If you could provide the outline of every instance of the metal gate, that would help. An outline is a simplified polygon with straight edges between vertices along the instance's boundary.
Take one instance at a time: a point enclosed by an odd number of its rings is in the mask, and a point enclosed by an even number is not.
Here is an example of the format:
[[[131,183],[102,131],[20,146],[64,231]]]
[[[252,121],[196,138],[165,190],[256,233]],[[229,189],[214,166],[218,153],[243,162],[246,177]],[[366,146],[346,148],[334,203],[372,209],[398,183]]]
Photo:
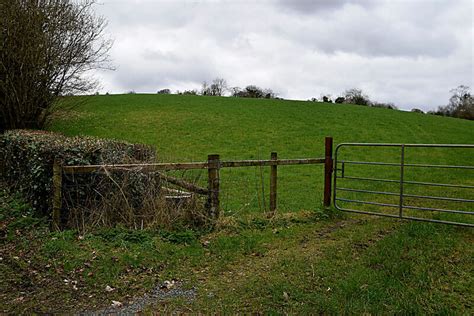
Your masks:
[[[334,159],[334,181],[333,200],[335,208],[342,211],[414,220],[474,227],[474,145],[448,144],[401,144],[379,143],[342,143],[336,147]],[[381,151],[382,155],[378,155],[378,159],[371,155],[370,150]],[[381,156],[390,158],[390,162],[380,161]],[[412,154],[414,162],[407,158],[407,152]],[[354,160],[348,156],[352,152],[358,158]],[[424,150],[423,154],[416,155],[417,149]],[[444,163],[432,162],[441,159]],[[357,159],[361,156],[369,157],[365,159]],[[389,155],[382,151],[392,151]],[[427,159],[430,163],[424,163]]]

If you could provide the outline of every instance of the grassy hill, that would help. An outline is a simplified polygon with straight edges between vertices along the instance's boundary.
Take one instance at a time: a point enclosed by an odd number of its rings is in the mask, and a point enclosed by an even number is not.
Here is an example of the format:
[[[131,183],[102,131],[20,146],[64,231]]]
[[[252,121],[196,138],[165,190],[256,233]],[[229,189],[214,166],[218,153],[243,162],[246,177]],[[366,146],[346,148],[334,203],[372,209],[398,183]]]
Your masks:
[[[173,95],[128,95],[95,96],[82,98],[83,104],[75,109],[72,115],[66,115],[54,121],[52,129],[70,135],[84,134],[150,144],[156,147],[160,161],[205,161],[208,154],[219,153],[222,159],[268,159],[271,151],[277,151],[280,158],[324,157],[324,136],[333,136],[335,144],[346,142],[444,143],[474,143],[474,122],[465,120],[361,106],[297,101]],[[247,168],[243,169],[226,169],[222,171],[222,205],[227,212],[240,214],[268,207],[268,169]],[[320,209],[323,189],[322,166],[279,167],[279,210]],[[422,149],[411,149],[406,152],[407,162],[434,163],[474,164],[474,156],[470,150]],[[472,173],[464,171],[423,169],[406,171],[406,180],[473,183]],[[400,149],[344,150],[345,157],[357,160],[400,162]],[[357,166],[347,170],[354,175],[381,177],[397,180],[399,169]],[[410,193],[426,193],[465,197],[466,192],[453,190],[445,192],[438,188],[406,187]],[[354,183],[350,186],[354,186],[397,192],[397,184],[389,185]],[[205,173],[188,173],[185,176],[205,182]],[[386,202],[393,203],[396,197],[384,197]],[[441,205],[439,201],[434,204],[428,201],[432,207]],[[452,204],[443,206],[453,208]]]
[[[85,103],[75,109],[77,115],[55,121],[51,129],[64,132],[69,135],[82,134],[124,139],[134,142],[142,142],[156,146],[158,152],[163,161],[182,160],[204,160],[209,153],[219,153],[225,158],[256,158],[260,152],[262,156],[267,157],[271,151],[276,151],[283,157],[323,156],[323,136],[333,136],[335,143],[348,142],[394,142],[417,143],[472,143],[474,136],[474,122],[470,121],[415,113],[359,106],[297,101],[173,95],[127,95],[95,96],[84,99]]]

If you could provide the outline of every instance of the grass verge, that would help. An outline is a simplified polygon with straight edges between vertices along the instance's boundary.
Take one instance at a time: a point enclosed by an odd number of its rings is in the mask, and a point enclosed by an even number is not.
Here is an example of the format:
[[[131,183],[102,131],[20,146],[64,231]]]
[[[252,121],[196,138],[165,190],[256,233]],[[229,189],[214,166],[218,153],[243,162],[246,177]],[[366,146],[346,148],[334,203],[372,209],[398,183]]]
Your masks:
[[[94,311],[111,304],[112,300],[127,303],[141,296],[158,283],[175,278],[187,287],[197,288],[196,299],[171,298],[146,306],[144,311],[211,312],[313,313],[409,313],[472,314],[474,251],[473,247],[474,235],[470,229],[424,223],[406,222],[362,216],[347,217],[338,213],[317,211],[286,213],[271,221],[255,214],[244,217],[224,217],[216,231],[174,231],[152,230],[136,231],[119,228],[99,230],[83,236],[74,231],[49,232],[46,221],[33,216],[28,205],[22,202],[21,198],[2,190],[0,194],[0,223],[1,230],[0,253],[0,311],[7,313],[30,313]],[[107,285],[114,290],[106,291]]]

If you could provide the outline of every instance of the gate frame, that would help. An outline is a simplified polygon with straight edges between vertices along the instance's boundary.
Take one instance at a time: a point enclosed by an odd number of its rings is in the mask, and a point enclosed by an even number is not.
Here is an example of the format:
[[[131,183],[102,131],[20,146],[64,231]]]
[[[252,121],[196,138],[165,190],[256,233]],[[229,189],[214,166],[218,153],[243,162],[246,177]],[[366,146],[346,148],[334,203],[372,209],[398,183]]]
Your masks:
[[[474,189],[474,186],[466,185],[458,185],[404,180],[404,170],[406,166],[415,167],[440,168],[449,168],[474,170],[474,166],[439,165],[427,164],[405,164],[405,148],[409,147],[422,148],[465,148],[474,149],[474,144],[414,144],[392,143],[340,143],[335,148],[333,173],[334,173],[333,199],[333,204],[336,209],[342,211],[362,214],[373,215],[418,221],[430,222],[469,227],[474,227],[474,224],[416,217],[403,215],[403,209],[409,209],[422,210],[452,213],[458,213],[470,215],[474,215],[474,212],[440,209],[403,205],[404,197],[415,197],[429,199],[434,199],[465,202],[474,202],[474,200],[442,197],[424,196],[404,193],[404,184],[412,184],[429,186],[448,187],[452,187]],[[398,182],[400,185],[400,193],[374,191],[354,189],[347,189],[347,191],[394,195],[399,195],[399,205],[392,204],[344,199],[342,201],[382,206],[389,207],[399,207],[399,215],[379,213],[343,208],[337,205],[337,200],[341,201],[337,196],[337,178],[348,178],[344,176],[344,168],[346,163],[353,164],[375,165],[400,166],[400,175],[399,180],[355,177],[350,177],[350,179],[357,180],[363,180],[379,182]],[[401,149],[400,156],[400,163],[373,162],[363,161],[338,161],[338,152],[340,148],[345,146],[350,147],[398,147]],[[338,169],[338,163],[342,163],[341,169]],[[338,171],[341,171],[342,176],[338,177]]]

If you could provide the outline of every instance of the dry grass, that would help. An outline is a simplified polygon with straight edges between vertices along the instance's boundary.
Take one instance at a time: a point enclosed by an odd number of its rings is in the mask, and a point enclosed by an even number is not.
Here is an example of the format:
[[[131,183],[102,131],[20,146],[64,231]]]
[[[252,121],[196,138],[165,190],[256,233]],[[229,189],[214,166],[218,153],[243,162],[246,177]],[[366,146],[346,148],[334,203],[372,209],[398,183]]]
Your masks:
[[[64,203],[67,210],[66,226],[86,232],[98,227],[112,227],[119,225],[134,229],[141,229],[153,227],[161,227],[169,229],[187,227],[198,227],[213,224],[206,212],[206,196],[202,196],[186,191],[167,181],[169,177],[157,172],[147,172],[139,169],[127,170],[114,170],[103,168],[100,172],[86,175],[76,175],[66,178],[66,184],[64,190]]]

